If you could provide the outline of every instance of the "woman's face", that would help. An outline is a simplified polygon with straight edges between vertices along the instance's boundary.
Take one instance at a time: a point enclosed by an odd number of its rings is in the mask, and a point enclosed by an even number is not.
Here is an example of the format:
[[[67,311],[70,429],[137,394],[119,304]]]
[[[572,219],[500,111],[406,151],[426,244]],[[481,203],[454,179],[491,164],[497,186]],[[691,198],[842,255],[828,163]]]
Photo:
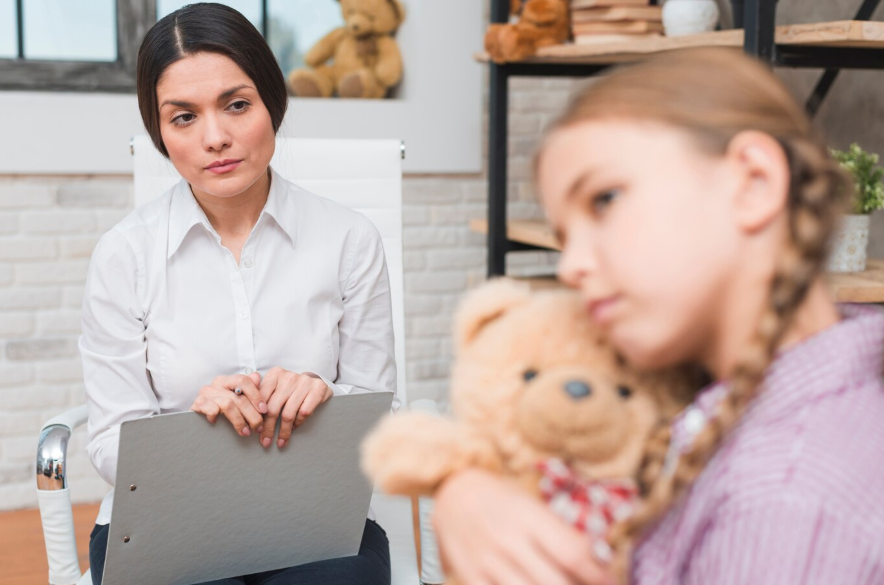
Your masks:
[[[660,367],[697,357],[715,335],[716,317],[726,297],[728,276],[740,259],[740,233],[733,219],[730,195],[736,187],[736,174],[729,171],[725,158],[712,156],[700,151],[684,133],[661,124],[610,120],[583,122],[555,131],[546,143],[538,167],[539,190],[550,221],[562,241],[563,250],[558,271],[562,282],[581,291],[591,318],[607,331],[612,341],[630,361],[641,367]]]
[[[160,131],[171,161],[196,194],[200,193],[223,198],[232,197],[244,192],[266,174],[275,146],[275,136],[269,112],[261,99],[254,82],[230,58],[216,53],[200,52],[183,58],[169,66],[162,74],[156,88],[159,107]]]

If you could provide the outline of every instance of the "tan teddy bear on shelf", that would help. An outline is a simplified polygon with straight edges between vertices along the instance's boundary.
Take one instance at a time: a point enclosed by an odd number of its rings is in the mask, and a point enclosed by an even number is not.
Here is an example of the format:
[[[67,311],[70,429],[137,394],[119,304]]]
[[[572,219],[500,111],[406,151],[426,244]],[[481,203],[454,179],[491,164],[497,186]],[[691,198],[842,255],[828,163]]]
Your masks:
[[[511,13],[519,16],[518,22],[511,24],[493,24],[489,26],[485,38],[485,48],[491,59],[498,63],[524,60],[536,54],[538,49],[545,46],[566,43],[571,37],[570,16],[569,0],[511,0]]]
[[[629,516],[640,500],[636,478],[652,430],[686,401],[690,378],[682,373],[639,374],[626,366],[591,323],[577,293],[564,290],[533,292],[526,285],[501,279],[482,286],[464,299],[457,318],[457,357],[452,371],[450,397],[454,419],[412,412],[389,417],[380,423],[363,444],[363,470],[385,492],[413,496],[432,495],[448,476],[467,467],[483,468],[506,476],[549,503],[553,510],[593,539],[594,549],[601,560],[613,557],[606,539],[612,524]]]
[[[405,19],[405,9],[399,0],[339,0],[345,22],[344,26],[335,29],[315,44],[305,56],[307,68],[294,70],[289,76],[289,84],[294,95],[301,97],[330,97],[335,94],[347,98],[381,98],[386,96],[389,89],[397,84],[402,78],[403,68],[401,55],[393,35]]]

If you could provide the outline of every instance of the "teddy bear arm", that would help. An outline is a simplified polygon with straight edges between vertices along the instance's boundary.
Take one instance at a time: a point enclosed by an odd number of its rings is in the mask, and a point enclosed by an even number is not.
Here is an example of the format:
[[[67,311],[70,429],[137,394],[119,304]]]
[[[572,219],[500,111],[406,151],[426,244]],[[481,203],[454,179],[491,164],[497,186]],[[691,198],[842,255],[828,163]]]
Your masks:
[[[371,433],[362,446],[362,469],[386,493],[414,496],[431,495],[449,475],[470,466],[479,466],[492,469],[499,467],[493,447],[468,431],[461,424],[451,420],[420,413],[406,413],[390,417]]]
[[[385,37],[380,39],[378,44],[379,56],[378,62],[375,68],[375,74],[379,82],[386,87],[391,87],[400,81],[402,75],[403,65],[400,51],[396,42],[391,38]]]
[[[329,33],[321,39],[304,55],[304,63],[310,67],[315,68],[325,63],[334,56],[335,51],[340,41],[346,32],[344,28],[338,28]]]

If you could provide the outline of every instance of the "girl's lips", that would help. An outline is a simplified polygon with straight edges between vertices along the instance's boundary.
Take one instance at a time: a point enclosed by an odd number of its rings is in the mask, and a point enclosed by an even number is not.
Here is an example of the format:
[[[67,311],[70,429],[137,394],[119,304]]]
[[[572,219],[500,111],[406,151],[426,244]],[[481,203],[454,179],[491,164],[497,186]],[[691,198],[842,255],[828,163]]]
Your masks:
[[[206,169],[211,172],[217,174],[222,174],[233,171],[235,169],[240,165],[242,161],[236,161],[223,165],[210,167]]]
[[[613,296],[587,302],[587,309],[593,321],[598,325],[602,326],[610,323],[614,316],[615,312],[620,300],[620,296]]]

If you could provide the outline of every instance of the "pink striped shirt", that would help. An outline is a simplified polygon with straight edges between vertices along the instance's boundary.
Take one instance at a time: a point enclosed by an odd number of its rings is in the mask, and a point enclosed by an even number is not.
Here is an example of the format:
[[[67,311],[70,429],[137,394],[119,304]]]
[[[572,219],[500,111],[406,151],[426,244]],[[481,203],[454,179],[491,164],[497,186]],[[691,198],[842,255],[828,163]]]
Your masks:
[[[678,584],[693,585],[884,584],[884,383],[884,313],[874,307],[844,304],[841,308],[844,320],[780,354],[768,370],[763,390],[687,494],[646,536],[635,552],[634,581],[637,585]],[[693,405],[708,415],[726,390],[720,383],[702,392]],[[674,441],[688,433],[690,414],[674,421]]]

